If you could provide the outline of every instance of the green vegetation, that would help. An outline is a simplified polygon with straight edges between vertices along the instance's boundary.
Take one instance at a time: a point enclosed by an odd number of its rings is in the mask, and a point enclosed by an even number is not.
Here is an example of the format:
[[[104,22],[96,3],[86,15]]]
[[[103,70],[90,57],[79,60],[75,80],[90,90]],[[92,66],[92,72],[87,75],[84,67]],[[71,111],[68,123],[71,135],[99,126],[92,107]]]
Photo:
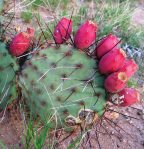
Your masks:
[[[7,149],[6,145],[0,140],[0,148],[5,149]]]
[[[4,4],[3,0],[0,0],[0,15],[3,8],[3,2]]]
[[[21,14],[21,18],[25,21],[23,22],[29,23],[30,23],[30,22],[32,18],[32,13],[29,9],[28,11],[23,11]]]
[[[35,149],[41,149],[43,146],[46,140],[47,135],[49,130],[49,126],[48,124],[40,127],[39,123],[38,125],[35,125],[33,120],[29,120],[28,127],[26,130],[26,133],[24,134],[23,141],[23,148],[25,149],[32,148],[33,145]]]
[[[138,86],[137,80],[136,80],[133,78],[132,78],[128,81],[127,86],[130,87],[137,88]]]

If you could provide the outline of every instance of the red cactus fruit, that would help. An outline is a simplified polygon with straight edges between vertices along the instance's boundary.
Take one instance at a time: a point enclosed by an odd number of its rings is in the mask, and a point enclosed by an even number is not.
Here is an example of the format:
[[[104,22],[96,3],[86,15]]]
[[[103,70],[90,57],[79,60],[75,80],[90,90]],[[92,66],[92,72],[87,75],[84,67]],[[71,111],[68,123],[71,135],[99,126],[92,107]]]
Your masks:
[[[114,49],[110,51],[101,58],[99,62],[99,70],[101,74],[107,74],[112,73],[116,71],[122,67],[126,58],[126,56],[125,52],[121,49]]]
[[[96,23],[94,23],[91,21],[86,21],[86,22],[82,24],[76,33],[75,37],[74,38],[74,43],[76,47],[82,50],[88,48],[93,42],[96,38],[96,33],[98,28]]]
[[[101,40],[96,49],[96,53],[98,58],[100,58],[108,52],[113,49],[116,49],[118,47],[116,46],[119,42],[119,39],[114,35],[113,34],[109,34],[109,35],[102,40]]]
[[[9,49],[10,53],[14,56],[19,56],[23,54],[23,53],[27,51],[30,45],[31,37],[35,36],[34,35],[34,29],[30,28],[29,29],[28,27],[26,32],[22,32],[16,35],[12,40],[10,44],[10,48]]]
[[[72,20],[70,20],[66,18],[62,18],[58,23],[55,28],[54,31],[53,36],[54,34],[54,39],[57,44],[61,44],[68,40],[70,37],[70,35],[72,31]]]
[[[127,77],[125,73],[123,72],[117,72],[110,74],[106,79],[104,83],[104,86],[107,91],[111,93],[115,93],[121,91],[125,86],[127,81]]]
[[[138,70],[138,66],[133,59],[126,59],[124,64],[123,67],[118,70],[120,72],[125,72],[128,78],[129,78]]]
[[[119,98],[120,102],[120,104],[118,105],[123,106],[128,106],[132,105],[137,102],[140,101],[140,94],[136,89],[132,88],[126,88],[124,89],[118,93]]]

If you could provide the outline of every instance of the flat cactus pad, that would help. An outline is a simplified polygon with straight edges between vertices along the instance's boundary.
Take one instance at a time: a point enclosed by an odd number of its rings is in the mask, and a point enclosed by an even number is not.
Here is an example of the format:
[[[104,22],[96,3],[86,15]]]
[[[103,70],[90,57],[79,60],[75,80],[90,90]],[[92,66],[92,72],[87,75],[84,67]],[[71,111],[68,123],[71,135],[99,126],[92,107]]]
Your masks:
[[[4,42],[0,42],[0,109],[3,109],[7,103],[11,101],[11,100],[16,98],[17,97],[16,84],[16,71],[18,70],[18,66],[16,62],[16,59],[11,56],[8,51],[6,47],[6,44]]]
[[[71,126],[79,124],[85,119],[89,124],[92,123],[96,115],[101,116],[104,110],[106,102],[106,94],[103,85],[104,78],[98,71],[96,61],[88,56],[83,52],[79,51],[68,45],[64,45],[59,48],[54,47],[50,47],[46,49],[38,50],[29,61],[27,61],[24,69],[20,77],[22,90],[26,100],[32,112],[37,114],[46,122],[50,122],[52,125],[52,127],[56,127],[58,128],[66,126]],[[81,118],[84,116],[86,118]]]

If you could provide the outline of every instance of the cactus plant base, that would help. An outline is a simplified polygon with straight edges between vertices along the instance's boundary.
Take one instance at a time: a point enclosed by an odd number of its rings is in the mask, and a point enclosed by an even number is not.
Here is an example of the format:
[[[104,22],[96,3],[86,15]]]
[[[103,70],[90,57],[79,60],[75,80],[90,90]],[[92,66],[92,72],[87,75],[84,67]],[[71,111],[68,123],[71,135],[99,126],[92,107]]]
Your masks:
[[[89,57],[83,52],[81,52],[68,45],[64,45],[59,48],[54,47],[50,47],[46,49],[36,51],[31,60],[27,61],[25,66],[20,77],[22,90],[24,96],[27,102],[32,113],[37,114],[41,117],[43,121],[51,124],[52,128],[57,128],[73,126],[80,125],[84,121],[89,124],[93,123],[94,118],[95,120],[95,115],[101,116],[104,110],[106,103],[106,94],[103,85],[104,77],[98,73],[96,61]],[[89,110],[89,112],[85,112]]]

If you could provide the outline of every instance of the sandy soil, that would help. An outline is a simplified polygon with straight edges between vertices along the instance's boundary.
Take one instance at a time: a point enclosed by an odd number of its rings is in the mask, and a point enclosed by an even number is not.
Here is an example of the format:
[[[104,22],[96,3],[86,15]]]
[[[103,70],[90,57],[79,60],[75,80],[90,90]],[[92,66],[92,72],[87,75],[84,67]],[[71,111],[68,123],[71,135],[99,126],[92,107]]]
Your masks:
[[[108,123],[105,118],[104,118],[101,128],[99,124],[97,127],[96,127],[97,123],[93,126],[98,129],[97,130],[97,131],[95,129],[91,130],[90,134],[85,136],[85,137],[81,143],[79,148],[88,149],[94,149],[98,148],[99,149],[98,142],[99,139],[99,141],[101,149],[143,149],[144,145],[144,118],[142,114],[142,109],[144,108],[144,103],[142,104],[136,104],[134,107],[139,109],[129,108],[123,108],[119,110],[119,112],[128,116],[126,116],[119,114],[119,117],[115,119],[111,117],[112,122]],[[22,148],[21,143],[21,138],[24,128],[20,112],[19,111],[14,105],[10,106],[9,106],[4,119],[0,125],[0,140],[7,145],[8,149],[9,148],[15,149],[15,147]],[[73,139],[77,137],[79,133],[75,131],[75,133],[60,143],[56,148],[59,149],[67,149],[67,147]],[[98,134],[98,140],[97,138],[95,132],[98,132],[96,131],[100,132]],[[68,135],[68,134],[63,137],[60,137],[60,141],[61,140]],[[137,118],[137,119],[127,117],[130,116]],[[2,117],[3,113],[1,113]],[[117,124],[113,124],[113,123],[113,122]],[[46,148],[47,144],[44,148]]]

